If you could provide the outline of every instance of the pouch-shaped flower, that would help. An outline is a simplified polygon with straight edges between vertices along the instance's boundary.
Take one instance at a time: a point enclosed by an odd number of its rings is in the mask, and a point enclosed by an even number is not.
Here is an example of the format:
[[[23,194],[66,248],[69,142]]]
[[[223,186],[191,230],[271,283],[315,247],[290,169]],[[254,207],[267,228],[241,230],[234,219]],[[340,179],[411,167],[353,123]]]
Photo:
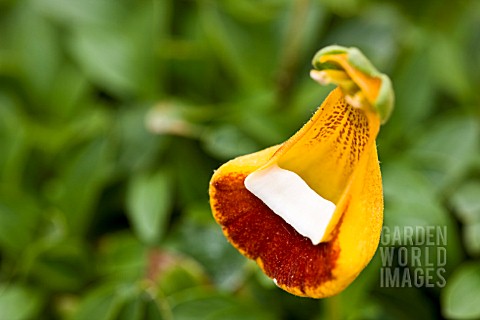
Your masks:
[[[281,288],[295,295],[321,298],[337,294],[350,284],[371,260],[378,246],[383,219],[383,199],[381,177],[375,141],[381,124],[386,121],[393,107],[393,94],[389,79],[374,68],[358,49],[330,46],[319,51],[314,57],[311,77],[322,84],[332,83],[337,85],[308,122],[300,130],[284,143],[258,152],[233,159],[216,170],[210,182],[210,202],[214,218],[220,224],[227,239],[245,256],[256,261],[262,270]]]

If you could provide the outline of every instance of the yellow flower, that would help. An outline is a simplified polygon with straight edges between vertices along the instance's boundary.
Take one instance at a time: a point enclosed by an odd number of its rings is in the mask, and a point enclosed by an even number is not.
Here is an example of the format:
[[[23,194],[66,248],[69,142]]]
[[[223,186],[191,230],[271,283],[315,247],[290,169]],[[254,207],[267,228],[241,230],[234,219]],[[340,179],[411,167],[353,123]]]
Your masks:
[[[378,72],[358,49],[330,46],[319,51],[314,57],[311,78],[322,84],[332,83],[337,85],[309,121],[294,135],[284,143],[258,152],[233,159],[222,166],[214,173],[210,183],[210,203],[214,217],[221,226],[226,237],[243,255],[256,261],[262,270],[281,288],[295,295],[321,298],[337,294],[349,285],[370,261],[378,246],[383,218],[383,199],[381,177],[375,141],[381,124],[387,120],[393,107],[393,92],[388,77]]]

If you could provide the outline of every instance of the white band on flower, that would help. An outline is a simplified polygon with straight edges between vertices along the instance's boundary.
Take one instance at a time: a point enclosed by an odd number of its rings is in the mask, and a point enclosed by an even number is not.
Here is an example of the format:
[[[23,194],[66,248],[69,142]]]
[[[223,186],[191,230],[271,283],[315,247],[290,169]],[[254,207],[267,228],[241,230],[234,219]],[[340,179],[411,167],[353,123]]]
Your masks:
[[[264,169],[255,171],[246,177],[244,184],[246,188],[267,205],[271,210],[294,228],[300,234],[310,239],[314,245],[319,244],[323,238],[328,225],[335,211],[336,207],[333,203],[323,198],[312,189],[308,185],[300,176],[291,171],[283,169],[276,165],[272,165]]]

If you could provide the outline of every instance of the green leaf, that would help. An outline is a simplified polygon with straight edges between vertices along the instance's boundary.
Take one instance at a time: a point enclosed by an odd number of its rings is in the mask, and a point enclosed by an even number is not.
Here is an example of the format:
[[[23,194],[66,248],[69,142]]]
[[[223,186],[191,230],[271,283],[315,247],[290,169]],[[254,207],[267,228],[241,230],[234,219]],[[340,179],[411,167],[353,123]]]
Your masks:
[[[103,277],[107,277],[113,281],[134,281],[140,279],[144,274],[147,267],[148,258],[147,253],[147,248],[130,232],[122,232],[107,235],[101,239],[98,258],[98,272]]]
[[[461,101],[470,95],[470,84],[467,74],[469,62],[468,59],[465,59],[461,48],[454,38],[454,33],[451,34],[434,34],[431,38],[432,43],[435,43],[435,46],[430,46],[430,57],[429,66],[432,71],[431,71],[442,90],[447,92],[457,97]]]
[[[480,318],[480,263],[475,263],[463,264],[460,268],[456,270],[452,276],[447,279],[447,285],[442,292],[442,313],[446,318],[457,319],[469,319]]]
[[[155,267],[155,265],[160,266],[157,270],[150,270],[158,274],[152,275],[158,283],[158,287],[164,296],[167,296],[177,292],[202,285],[207,286],[208,284],[208,280],[201,266],[195,260],[180,256],[172,253],[159,251],[155,255],[151,254],[151,266]]]
[[[235,126],[229,125],[223,125],[216,128],[213,128],[206,133],[203,137],[204,146],[207,151],[219,158],[223,159],[227,159],[241,155],[253,152],[259,149],[258,145],[249,137]]]
[[[174,319],[191,320],[201,319],[210,320],[260,320],[275,319],[272,315],[268,313],[268,310],[263,310],[256,305],[252,303],[217,293],[213,293],[200,289],[183,292],[169,298]]]
[[[94,212],[94,206],[100,195],[100,193],[111,173],[111,146],[108,140],[101,137],[86,145],[84,148],[80,148],[72,158],[64,161],[65,168],[61,171],[59,179],[52,182],[53,186],[48,195],[54,200],[64,213],[68,223],[69,230],[72,234],[81,235],[86,232]]]
[[[115,130],[116,137],[118,137],[120,146],[119,147],[117,159],[119,170],[123,171],[128,174],[133,170],[135,171],[144,169],[154,165],[158,155],[164,150],[169,137],[161,136],[157,136],[148,131],[145,124],[145,120],[147,111],[146,107],[136,105],[122,110],[117,115]]]
[[[476,181],[469,181],[460,186],[455,192],[451,198],[451,202],[456,211],[456,213],[463,222],[467,224],[469,223],[480,222],[480,183]]]
[[[163,300],[159,302],[157,298],[157,300],[148,300],[145,305],[145,315],[143,319],[141,320],[171,320],[176,319],[172,317],[171,312],[168,305],[164,305]]]
[[[160,240],[165,231],[169,216],[172,202],[172,185],[169,173],[164,169],[153,174],[145,173],[140,173],[133,177],[129,184],[127,198],[128,216],[132,224],[134,230],[139,238],[146,243],[151,244],[155,243]]]
[[[382,167],[385,199],[385,225],[391,229],[398,228],[402,229],[406,226],[435,227],[446,228],[447,232],[446,248],[448,252],[447,267],[454,266],[459,262],[462,257],[461,241],[455,221],[448,213],[446,209],[442,204],[441,199],[435,192],[434,184],[428,179],[422,171],[413,169],[409,162],[398,161]],[[400,236],[403,242],[404,232],[400,232]]]
[[[0,249],[4,250],[4,252],[15,255],[15,252],[20,252],[28,246],[34,238],[36,228],[40,218],[40,211],[37,204],[30,198],[23,194],[18,197],[7,194],[5,195],[0,195]],[[4,198],[6,196],[9,198]]]
[[[395,87],[396,101],[397,107],[392,118],[393,122],[398,126],[397,131],[397,135],[405,135],[405,126],[416,124],[428,117],[434,107],[433,101],[434,93],[434,87],[431,80],[432,76],[428,71],[429,69],[428,61],[429,58],[420,45],[417,50],[408,55],[403,63],[401,64],[399,73],[393,81]]]
[[[409,155],[418,165],[428,171],[431,179],[439,190],[449,187],[460,180],[466,173],[479,151],[480,139],[480,125],[474,118],[467,116],[451,116],[441,118],[428,127],[428,131],[417,139]]]
[[[414,287],[410,287],[395,288],[381,288],[375,292],[375,298],[371,298],[366,304],[373,302],[380,302],[377,306],[378,310],[365,310],[368,311],[375,311],[374,316],[360,313],[356,315],[358,317],[352,317],[352,319],[407,319],[412,319],[433,320],[437,319],[435,306],[429,298],[424,294],[422,289]],[[363,310],[361,307],[359,311]]]
[[[62,66],[51,83],[48,97],[47,98],[47,104],[50,105],[52,114],[57,115],[62,119],[73,117],[80,108],[78,106],[78,102],[85,97],[88,89],[90,88],[85,75],[81,74],[75,69],[69,65],[67,66]]]
[[[273,2],[265,1],[259,2],[255,0],[228,0],[221,2],[221,5],[224,6],[229,15],[231,15],[239,19],[244,19],[248,21],[253,21],[258,22],[267,21],[274,18],[278,13],[278,9],[282,8],[280,2]]]
[[[83,29],[73,36],[71,46],[72,52],[89,76],[97,82],[101,86],[121,96],[134,93],[136,90],[136,84],[134,80],[135,68],[135,51],[128,41],[122,34],[100,29]]]
[[[103,283],[98,287],[88,292],[82,300],[72,318],[74,320],[88,320],[92,319],[105,320],[111,320],[116,319],[125,302],[135,294],[135,290],[129,285],[121,285],[110,283]]]
[[[243,280],[245,275],[244,265],[248,261],[228,243],[221,231],[221,228],[217,225],[212,223],[213,219],[209,210],[205,209],[189,208],[193,211],[188,211],[189,219],[185,219],[179,226],[178,230],[171,234],[168,244],[179,251],[187,254],[202,264],[208,273],[219,288],[230,291],[234,291]],[[199,215],[202,211],[204,219],[210,218],[210,224],[203,221],[198,221],[199,218],[193,218],[192,214]]]
[[[92,265],[89,260],[87,248],[84,244],[77,241],[67,240],[63,241],[39,254],[36,258],[31,268],[30,273],[43,288],[47,288],[51,290],[64,291],[72,291],[80,289],[87,278],[93,271]],[[31,254],[29,251],[26,252]]]
[[[92,0],[77,1],[73,0],[36,0],[35,3],[40,12],[60,22],[65,23],[68,27],[74,26],[97,25],[104,26],[118,23],[118,20],[125,11],[124,5],[121,1],[109,0],[104,0],[100,1]]]
[[[433,190],[433,186],[421,172],[422,171],[412,169],[407,163],[401,162],[384,165],[382,169],[383,173],[385,200],[385,221],[387,225],[394,226],[410,226],[419,225],[423,226],[432,225],[444,225],[448,223],[447,213],[441,205],[440,200]]]
[[[475,256],[480,256],[480,222],[477,222],[464,226],[463,235],[464,244],[467,251],[470,255]]]
[[[16,284],[2,284],[0,287],[0,319],[17,320],[27,320],[36,318],[40,311],[44,300],[40,293],[33,289]]]
[[[169,149],[169,162],[172,163],[172,170],[175,178],[177,195],[179,203],[184,207],[188,206],[189,204],[196,203],[200,201],[206,204],[207,196],[206,189],[210,180],[212,171],[215,166],[209,157],[198,147],[198,143],[190,140],[176,138],[171,141],[173,147]]]
[[[238,26],[230,19],[226,18],[224,14],[217,7],[214,3],[201,3],[199,14],[199,25],[204,33],[204,38],[210,47],[211,53],[215,55],[217,61],[221,63],[228,75],[232,77],[240,86],[247,88],[254,88],[260,86],[260,81],[252,74],[248,72],[249,68],[252,64],[248,63],[244,54],[241,54],[249,44],[246,40],[245,31]]]
[[[143,295],[139,295],[133,299],[125,304],[119,313],[117,320],[141,320],[145,319],[143,316],[145,305],[144,297],[141,296]]]
[[[1,184],[10,190],[15,189],[20,180],[20,176],[24,169],[24,164],[28,156],[26,151],[27,149],[28,139],[25,128],[24,122],[20,115],[20,106],[16,104],[13,98],[0,92],[0,150],[2,150],[2,155],[0,158],[0,176]]]
[[[14,30],[15,48],[16,52],[13,58],[17,61],[20,69],[20,74],[26,88],[26,94],[32,101],[39,102],[32,105],[33,107],[42,108],[47,108],[48,104],[42,103],[45,93],[49,91],[51,81],[54,79],[61,61],[61,54],[59,42],[57,41],[54,27],[43,17],[37,14],[31,7],[23,6],[23,10],[19,10]],[[35,33],[31,32],[35,29]]]

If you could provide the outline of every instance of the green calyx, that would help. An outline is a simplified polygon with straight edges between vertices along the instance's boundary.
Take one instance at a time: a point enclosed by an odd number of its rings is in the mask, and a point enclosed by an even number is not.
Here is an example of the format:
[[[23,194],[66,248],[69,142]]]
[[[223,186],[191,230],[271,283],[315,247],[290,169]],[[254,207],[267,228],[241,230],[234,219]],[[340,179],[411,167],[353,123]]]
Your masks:
[[[342,46],[332,45],[319,50],[315,55],[312,61],[313,69],[311,74],[314,79],[322,84],[333,83],[341,87],[348,96],[353,97],[358,100],[360,97],[361,103],[367,102],[370,106],[379,116],[382,123],[386,122],[392,113],[394,106],[394,94],[391,82],[388,76],[379,72],[360,50],[354,47],[347,48]],[[370,78],[375,78],[380,80],[380,86],[374,100],[370,99],[366,99],[354,74],[352,73],[351,69],[352,68]],[[349,70],[335,59],[335,55],[346,55],[346,62],[351,67]],[[334,70],[336,75],[343,70],[348,77],[350,81],[345,81],[345,79],[330,75]]]

